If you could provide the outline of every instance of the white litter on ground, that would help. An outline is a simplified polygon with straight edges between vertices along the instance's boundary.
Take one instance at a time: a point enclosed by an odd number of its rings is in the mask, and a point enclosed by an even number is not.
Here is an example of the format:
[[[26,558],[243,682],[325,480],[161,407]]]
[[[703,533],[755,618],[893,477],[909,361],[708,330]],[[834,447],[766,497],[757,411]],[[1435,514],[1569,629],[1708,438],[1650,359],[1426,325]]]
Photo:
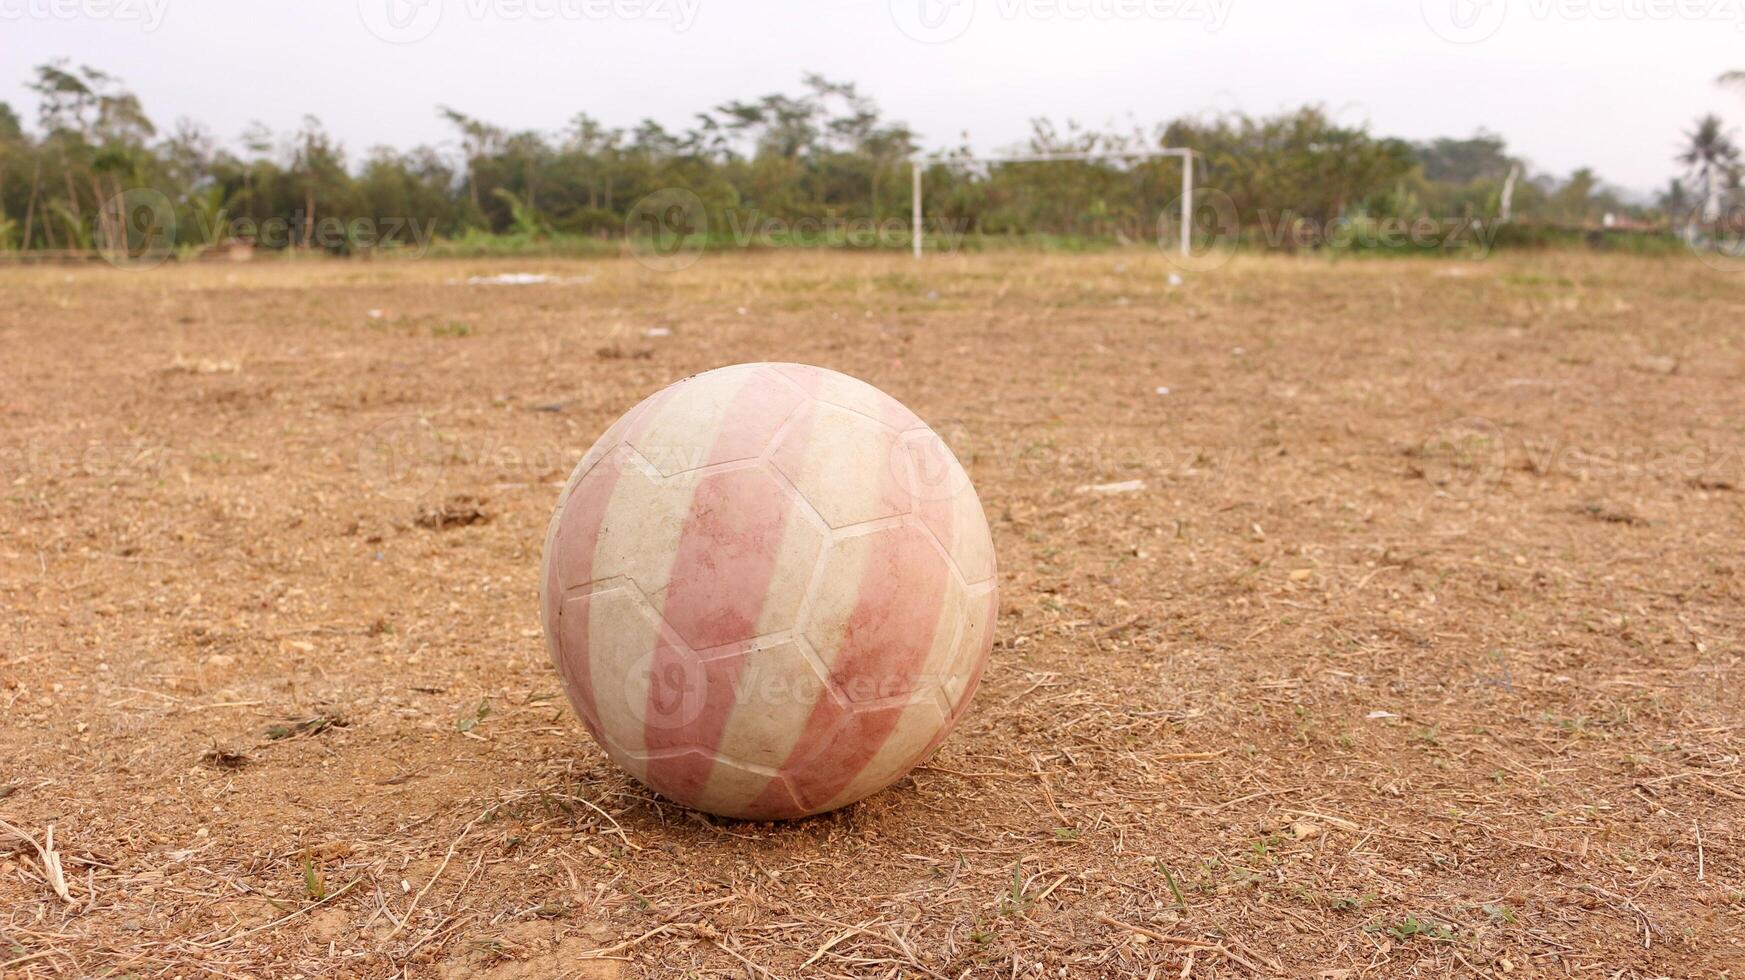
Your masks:
[[[1078,487],[1076,492],[1083,494],[1095,494],[1108,495],[1130,493],[1143,491],[1147,485],[1142,479],[1122,482],[1096,485],[1087,485]]]
[[[656,327],[645,330],[645,336],[651,338],[662,338],[670,336],[672,332],[670,328],[660,327]]]
[[[1155,389],[1155,394],[1162,396],[1169,396],[1172,390],[1168,387],[1160,386]]]
[[[1184,281],[1180,275],[1172,272],[1168,277],[1168,284],[1173,287],[1181,286]]]
[[[561,277],[544,274],[524,273],[504,273],[491,276],[475,276],[464,280],[464,284],[473,286],[488,285],[574,284],[586,283],[593,281],[593,276]]]

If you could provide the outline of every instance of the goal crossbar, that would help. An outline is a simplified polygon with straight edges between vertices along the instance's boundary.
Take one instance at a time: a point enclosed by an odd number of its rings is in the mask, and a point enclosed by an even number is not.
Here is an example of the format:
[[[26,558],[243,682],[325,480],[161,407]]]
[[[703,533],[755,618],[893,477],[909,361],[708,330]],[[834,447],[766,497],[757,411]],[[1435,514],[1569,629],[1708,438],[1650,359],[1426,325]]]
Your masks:
[[[949,158],[917,158],[912,161],[912,238],[914,259],[922,259],[924,247],[923,173],[930,166],[968,166],[987,164],[1061,162],[1092,162],[1104,160],[1136,160],[1178,158],[1183,160],[1181,207],[1180,249],[1184,256],[1191,254],[1194,183],[1194,151],[1186,148],[1164,148],[1155,150],[1128,152],[1064,152]]]

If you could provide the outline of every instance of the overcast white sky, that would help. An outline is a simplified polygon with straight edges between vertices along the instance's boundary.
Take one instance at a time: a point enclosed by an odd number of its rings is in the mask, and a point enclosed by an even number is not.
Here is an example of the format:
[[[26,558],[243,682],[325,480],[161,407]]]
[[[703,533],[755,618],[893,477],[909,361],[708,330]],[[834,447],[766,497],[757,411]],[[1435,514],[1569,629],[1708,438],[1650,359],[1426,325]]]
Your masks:
[[[623,127],[649,116],[676,129],[720,101],[794,89],[805,70],[859,83],[892,116],[916,127],[928,148],[955,144],[966,132],[972,145],[993,150],[1024,139],[1033,116],[1122,125],[1214,110],[1275,111],[1313,100],[1382,134],[1419,138],[1494,129],[1539,167],[1559,173],[1590,164],[1611,182],[1639,191],[1659,187],[1678,170],[1671,160],[1684,130],[1704,111],[1745,124],[1745,92],[1724,92],[1712,83],[1724,69],[1745,69],[1745,0],[0,0],[0,98],[34,121],[36,103],[23,85],[33,65],[60,55],[119,74],[162,128],[186,115],[232,142],[254,118],[285,132],[312,113],[346,143],[355,162],[370,145],[439,144],[451,138],[433,108],[445,103],[511,128],[557,130],[579,110]]]

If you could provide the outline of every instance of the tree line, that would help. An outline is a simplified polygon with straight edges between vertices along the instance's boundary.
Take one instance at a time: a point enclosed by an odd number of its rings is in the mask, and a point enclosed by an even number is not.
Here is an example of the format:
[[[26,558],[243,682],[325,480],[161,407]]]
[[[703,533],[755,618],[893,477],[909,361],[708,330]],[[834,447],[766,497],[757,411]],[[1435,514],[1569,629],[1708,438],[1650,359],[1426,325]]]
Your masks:
[[[580,112],[559,132],[505,129],[460,107],[437,107],[453,138],[437,147],[375,148],[356,159],[311,116],[290,132],[255,123],[232,145],[192,120],[161,129],[122,81],[96,68],[55,61],[38,66],[28,84],[38,99],[37,118],[29,124],[0,102],[0,251],[86,251],[140,233],[127,206],[148,196],[177,248],[188,252],[241,240],[268,248],[316,248],[339,253],[441,241],[487,249],[606,242],[634,233],[651,194],[681,187],[697,213],[682,230],[727,238],[763,221],[819,226],[849,221],[906,232],[911,206],[910,162],[920,151],[918,133],[886,116],[857,86],[808,74],[797,92],[730,101],[696,114],[694,124],[676,131],[651,120],[618,129]],[[1293,231],[1345,221],[1515,222],[1529,225],[1591,227],[1610,220],[1636,227],[1674,229],[1716,219],[1717,202],[1740,186],[1741,159],[1719,118],[1701,119],[1680,162],[1685,170],[1654,203],[1631,201],[1588,168],[1563,176],[1537,172],[1493,133],[1415,143],[1372,134],[1366,124],[1342,122],[1318,106],[1268,116],[1218,115],[1119,131],[1037,120],[1019,153],[1132,153],[1170,146],[1196,150],[1196,182],[1244,235],[1276,248],[1315,243]],[[929,158],[924,175],[929,225],[977,236],[1048,236],[1064,241],[1151,239],[1180,195],[1179,159],[980,165],[961,147]]]

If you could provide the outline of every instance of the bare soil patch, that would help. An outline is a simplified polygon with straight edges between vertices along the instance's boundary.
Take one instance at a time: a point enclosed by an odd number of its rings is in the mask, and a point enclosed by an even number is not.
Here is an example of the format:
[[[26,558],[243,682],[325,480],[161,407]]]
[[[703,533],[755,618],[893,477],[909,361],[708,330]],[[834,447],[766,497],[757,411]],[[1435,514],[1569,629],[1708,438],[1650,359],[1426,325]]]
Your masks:
[[[715,257],[668,275],[629,262],[276,263],[127,272],[54,268],[0,269],[0,817],[35,843],[0,830],[0,975],[15,976],[420,976],[1715,976],[1745,966],[1745,691],[1738,636],[1745,619],[1745,284],[1690,261],[1504,256],[1482,263],[1243,258],[1172,287],[1159,255],[904,257],[783,253]],[[815,362],[877,383],[945,432],[975,476],[1000,548],[1002,615],[991,667],[971,714],[928,767],[859,806],[789,826],[719,822],[663,802],[613,769],[569,714],[539,638],[536,573],[543,530],[568,469],[613,418],[660,384],[728,362]],[[553,272],[555,285],[468,286],[466,278],[509,271]]]

